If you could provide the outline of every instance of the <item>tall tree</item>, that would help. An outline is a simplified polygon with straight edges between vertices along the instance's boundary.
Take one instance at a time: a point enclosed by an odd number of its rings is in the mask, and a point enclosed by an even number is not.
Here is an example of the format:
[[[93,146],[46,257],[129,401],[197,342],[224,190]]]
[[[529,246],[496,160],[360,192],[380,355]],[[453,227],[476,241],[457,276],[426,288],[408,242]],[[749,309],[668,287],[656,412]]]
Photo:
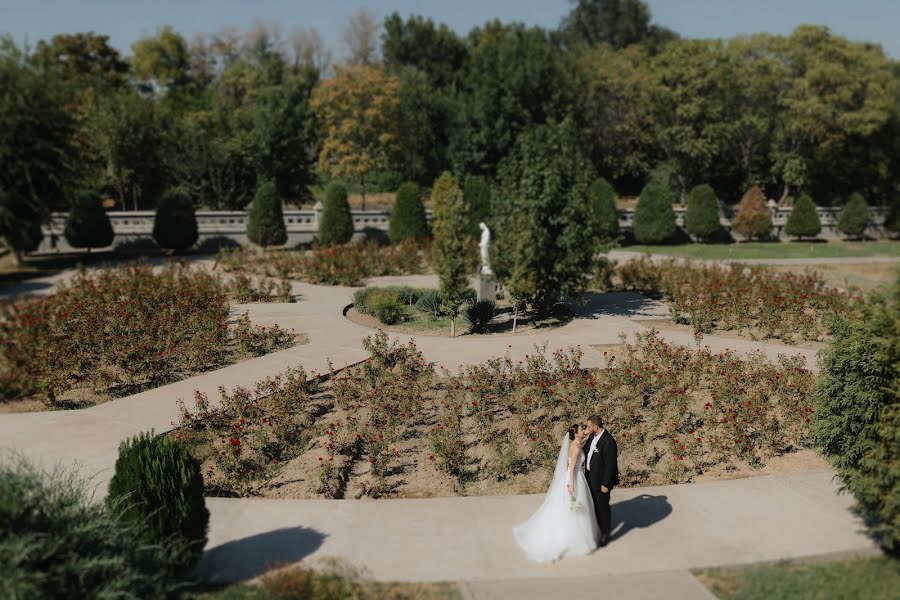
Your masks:
[[[547,310],[566,296],[578,296],[584,291],[585,279],[597,247],[597,233],[592,205],[588,193],[592,170],[578,150],[574,129],[570,121],[539,126],[520,136],[513,153],[501,165],[495,221],[497,234],[498,256],[502,256],[505,248],[521,247],[515,258],[523,264],[510,264],[503,259],[498,260],[498,273],[502,279],[516,272],[533,280],[533,295],[530,301],[538,310]],[[528,248],[522,248],[516,237],[522,229],[530,230],[531,239]]]
[[[399,13],[395,12],[385,18],[382,39],[382,52],[387,68],[398,71],[404,67],[413,67],[425,73],[432,85],[441,89],[459,81],[468,55],[468,50],[463,40],[443,23],[437,25],[430,19],[415,15],[411,16],[404,22]]]
[[[169,26],[164,26],[158,30],[154,36],[143,37],[132,45],[132,53],[131,64],[134,75],[147,86],[162,91],[187,83],[190,67],[187,41]]]
[[[451,93],[431,86],[424,72],[408,67],[400,70],[399,115],[399,139],[390,161],[394,169],[423,185],[428,185],[449,167],[448,147],[456,121],[457,106]]]
[[[641,0],[572,0],[573,8],[560,24],[560,32],[569,47],[592,46],[602,43],[608,44],[618,49],[645,41],[658,42],[676,37],[673,32],[651,24],[651,13],[646,3]]]
[[[399,139],[398,98],[400,83],[398,78],[380,69],[365,65],[355,65],[338,69],[334,77],[324,81],[314,90],[311,102],[321,124],[323,137],[319,158],[320,168],[335,175],[351,177],[360,182],[363,208],[365,207],[365,174],[370,170],[386,168]]]
[[[69,173],[67,159],[71,152],[70,140],[74,124],[68,112],[64,110],[65,92],[54,73],[39,74],[25,63],[26,57],[15,47],[10,38],[0,38],[0,163],[3,167],[0,171],[0,237],[17,261],[23,253],[36,248],[41,238],[41,222],[46,217],[53,202],[65,197],[65,186]]]
[[[469,286],[469,276],[465,254],[466,211],[462,193],[450,173],[445,173],[434,182],[432,190],[433,224],[433,263],[440,282],[440,292],[443,312],[451,317],[451,336],[455,336],[455,322]]]
[[[378,32],[379,26],[373,13],[365,7],[361,7],[348,18],[342,33],[342,40],[344,44],[346,53],[346,63],[350,65],[370,65],[376,63],[378,58]]]
[[[68,83],[79,85],[99,84],[103,85],[122,86],[128,81],[129,65],[120,56],[119,52],[109,45],[109,36],[88,33],[62,34],[54,35],[49,42],[42,40],[38,42],[33,59],[41,68],[53,71]]]

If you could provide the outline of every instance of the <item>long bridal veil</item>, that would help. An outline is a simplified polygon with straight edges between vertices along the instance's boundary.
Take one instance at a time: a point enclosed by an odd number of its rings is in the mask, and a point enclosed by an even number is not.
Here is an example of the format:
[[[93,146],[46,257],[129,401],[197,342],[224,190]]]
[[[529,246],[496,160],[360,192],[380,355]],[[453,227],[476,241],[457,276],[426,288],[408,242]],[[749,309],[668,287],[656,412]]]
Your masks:
[[[575,478],[575,498],[579,508],[573,511],[567,488],[569,439],[566,433],[562,441],[552,480],[542,503],[535,513],[525,522],[513,528],[515,538],[530,559],[537,561],[553,561],[567,553],[576,554],[585,554],[594,549],[597,532],[597,526],[594,518],[592,501],[580,465],[576,465]]]

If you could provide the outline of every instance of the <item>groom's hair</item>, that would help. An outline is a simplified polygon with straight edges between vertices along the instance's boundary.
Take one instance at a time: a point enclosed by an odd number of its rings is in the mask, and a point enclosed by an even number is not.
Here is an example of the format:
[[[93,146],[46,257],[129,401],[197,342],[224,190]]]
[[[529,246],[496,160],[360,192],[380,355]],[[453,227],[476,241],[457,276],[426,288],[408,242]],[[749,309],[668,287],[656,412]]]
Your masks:
[[[591,415],[587,420],[593,424],[600,428],[603,428],[603,422],[600,416],[596,415]]]

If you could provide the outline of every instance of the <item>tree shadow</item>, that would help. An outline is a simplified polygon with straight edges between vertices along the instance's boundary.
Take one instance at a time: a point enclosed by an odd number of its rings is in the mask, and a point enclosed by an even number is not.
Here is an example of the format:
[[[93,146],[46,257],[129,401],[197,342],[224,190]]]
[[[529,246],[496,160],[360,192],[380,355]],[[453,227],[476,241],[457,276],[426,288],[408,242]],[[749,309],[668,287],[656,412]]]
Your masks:
[[[659,303],[645,296],[635,292],[589,292],[584,295],[583,303],[572,303],[567,305],[579,318],[596,319],[602,316],[614,316],[630,318],[641,316],[651,316],[662,318],[668,318],[668,309],[661,308]]]
[[[622,537],[634,528],[645,528],[655,524],[669,516],[672,512],[672,507],[665,496],[655,496],[647,494],[642,494],[628,500],[618,502],[612,505],[612,528],[611,539],[614,540]]]
[[[195,574],[199,579],[212,583],[228,583],[252,579],[271,569],[299,561],[313,553],[321,546],[327,535],[313,529],[302,527],[286,527],[224,543],[205,552],[196,567]]]

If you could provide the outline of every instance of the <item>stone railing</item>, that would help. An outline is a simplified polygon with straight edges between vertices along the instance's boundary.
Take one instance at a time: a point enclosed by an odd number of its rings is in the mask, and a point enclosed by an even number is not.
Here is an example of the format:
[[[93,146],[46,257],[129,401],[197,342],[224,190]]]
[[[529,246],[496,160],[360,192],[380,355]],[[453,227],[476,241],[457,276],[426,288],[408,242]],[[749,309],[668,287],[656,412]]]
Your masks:
[[[248,211],[197,211],[199,235],[198,247],[212,250],[222,245],[247,244],[246,228]],[[152,238],[154,211],[112,211],[108,213],[115,235],[113,247],[155,247]],[[318,205],[312,209],[284,210],[284,216],[289,246],[309,243],[314,239],[321,215],[321,209]],[[372,237],[385,239],[391,211],[381,210],[352,210],[356,238]],[[43,228],[44,237],[35,253],[41,254],[72,251],[63,235],[66,213],[53,213],[49,221]],[[840,238],[836,225],[840,207],[817,207],[822,228],[821,238]],[[883,207],[870,207],[871,219],[866,235],[876,238],[888,237],[883,225],[888,211]],[[779,207],[770,202],[773,219],[773,236],[784,237],[783,230],[792,209],[788,207]],[[625,232],[633,228],[634,209],[619,209],[619,227]],[[720,221],[727,232],[735,210],[723,206]],[[676,224],[683,228],[685,208],[675,206]]]

